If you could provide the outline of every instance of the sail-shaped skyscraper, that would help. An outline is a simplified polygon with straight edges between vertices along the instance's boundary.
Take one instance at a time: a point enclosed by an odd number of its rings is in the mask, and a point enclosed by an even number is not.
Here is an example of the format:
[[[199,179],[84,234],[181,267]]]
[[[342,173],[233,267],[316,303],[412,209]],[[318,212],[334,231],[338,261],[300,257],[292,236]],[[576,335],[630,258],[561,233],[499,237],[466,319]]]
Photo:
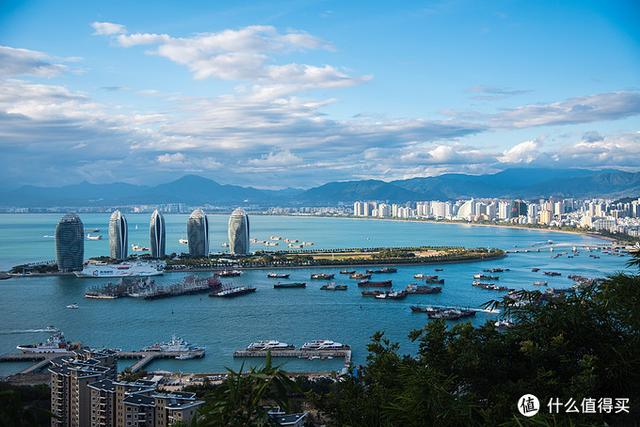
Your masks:
[[[187,222],[187,234],[189,250],[189,254],[192,256],[197,256],[204,257],[209,255],[209,233],[208,220],[203,210],[198,208],[192,212]]]
[[[55,234],[56,254],[58,269],[63,272],[78,271],[83,269],[84,245],[84,231],[83,224],[78,215],[70,213],[62,217],[56,227]]]
[[[228,227],[229,248],[231,254],[238,255],[247,255],[249,252],[249,246],[250,242],[249,237],[250,230],[249,221],[249,217],[243,209],[237,208],[232,213],[229,218]]]
[[[118,210],[115,210],[111,215],[109,223],[109,235],[110,257],[114,259],[121,260],[126,259],[128,254],[128,228],[125,216]]]
[[[154,258],[163,258],[165,255],[166,240],[165,223],[163,215],[156,209],[152,214],[150,220],[150,242],[151,256]]]

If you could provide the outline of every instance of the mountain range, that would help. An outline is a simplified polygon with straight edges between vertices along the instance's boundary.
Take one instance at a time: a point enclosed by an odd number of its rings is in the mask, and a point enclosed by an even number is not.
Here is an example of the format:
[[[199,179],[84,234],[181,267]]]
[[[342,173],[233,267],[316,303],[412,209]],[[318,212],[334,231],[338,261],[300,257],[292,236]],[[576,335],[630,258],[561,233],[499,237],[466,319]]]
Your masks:
[[[516,168],[492,174],[480,175],[452,174],[392,181],[368,180],[333,182],[305,190],[301,189],[267,190],[220,184],[210,179],[194,175],[186,175],[176,180],[154,186],[135,185],[123,183],[95,184],[84,182],[79,184],[56,187],[24,186],[0,194],[0,206],[27,207],[48,207],[111,206],[141,204],[184,203],[189,205],[208,204],[225,206],[254,204],[266,206],[287,205],[334,205],[342,202],[350,203],[356,200],[384,200],[394,202],[494,197],[531,199],[550,196],[567,197],[637,197],[640,193],[640,172],[629,172],[614,170]]]

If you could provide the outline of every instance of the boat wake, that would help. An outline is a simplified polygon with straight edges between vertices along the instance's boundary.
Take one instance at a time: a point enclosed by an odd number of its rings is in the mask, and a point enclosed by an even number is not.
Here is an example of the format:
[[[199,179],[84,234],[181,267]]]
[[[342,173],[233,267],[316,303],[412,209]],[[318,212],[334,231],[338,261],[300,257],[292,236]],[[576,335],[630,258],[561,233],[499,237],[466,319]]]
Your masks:
[[[40,333],[47,333],[56,332],[52,329],[48,328],[40,328],[38,329],[30,329],[16,330],[4,331],[0,331],[0,335],[9,335],[19,334]]]

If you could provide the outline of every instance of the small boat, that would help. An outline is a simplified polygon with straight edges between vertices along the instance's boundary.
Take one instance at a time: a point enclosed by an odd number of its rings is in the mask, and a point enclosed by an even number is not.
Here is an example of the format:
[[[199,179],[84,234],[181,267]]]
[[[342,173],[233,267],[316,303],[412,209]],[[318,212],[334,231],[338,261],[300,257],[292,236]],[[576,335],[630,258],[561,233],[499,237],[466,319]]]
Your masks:
[[[224,241],[221,245],[221,246],[226,248],[229,247],[229,243],[225,242]]]
[[[376,300],[377,299],[404,299],[409,294],[405,291],[390,291],[388,292],[381,293],[377,295],[375,295]]]
[[[397,271],[397,269],[392,267],[384,267],[384,268],[372,270],[367,270],[366,272],[370,274],[377,274],[396,273]]]
[[[370,279],[372,275],[367,273],[354,273],[349,276],[353,279],[361,280],[364,279]]]
[[[269,278],[289,278],[290,274],[280,273],[268,273],[267,276]]]
[[[197,358],[199,357],[197,353],[182,353],[174,357],[177,360],[188,360],[192,359]]]
[[[188,243],[188,239],[179,239],[178,241],[180,244],[187,245]]]
[[[500,273],[511,270],[507,268],[491,268],[490,269],[486,269],[482,270],[485,272],[494,273]]]
[[[79,307],[80,306],[76,303],[74,303],[67,305],[66,308],[69,309],[78,309]]]
[[[544,281],[535,281],[534,280],[533,285],[538,286],[547,286],[548,284],[548,282]]]
[[[263,244],[266,246],[272,247],[279,246],[279,243],[277,242],[271,242],[267,241]]]
[[[354,270],[342,270],[341,269],[340,274],[351,275],[355,274],[357,272]]]
[[[271,237],[270,235],[270,240],[275,241],[283,240],[282,239],[282,237],[274,235],[272,235]]]
[[[279,289],[298,288],[306,288],[306,283],[304,282],[281,283],[279,282],[273,285],[274,290],[275,289]]]
[[[417,273],[419,274],[414,274],[413,277],[415,279],[421,280],[426,278],[426,275],[422,273]]]
[[[425,283],[430,284],[437,284],[444,285],[445,281],[445,279],[429,279],[429,278],[425,280]]]
[[[391,280],[381,281],[377,281],[363,280],[358,282],[358,287],[390,287],[392,286],[392,282]]]
[[[495,276],[480,274],[474,274],[473,277],[474,279],[483,280],[498,280],[500,279],[499,276]]]
[[[151,251],[150,250],[150,248],[141,246],[136,244],[132,244],[131,247],[132,251],[137,252]]]
[[[329,284],[323,285],[319,288],[322,290],[337,291],[347,290],[348,289],[347,285],[338,285],[331,283],[333,284]]]
[[[367,297],[375,297],[379,295],[384,293],[383,291],[375,290],[365,290],[361,292],[362,296]]]
[[[440,268],[436,268],[435,271],[438,272],[444,271],[444,269]]]
[[[482,289],[496,291],[513,291],[514,289],[507,288],[506,286],[501,286],[494,284],[487,283],[483,283],[478,281],[471,282],[474,287],[478,287]]]
[[[561,276],[561,274],[560,272],[550,271],[546,271],[545,270],[544,275],[551,276]]]
[[[440,287],[428,286],[413,284],[409,284],[405,289],[406,292],[410,294],[429,294],[440,293],[443,289]]]
[[[235,270],[223,270],[215,273],[217,276],[222,277],[237,277],[241,275],[242,273],[241,271]]]
[[[540,268],[533,268],[532,267],[531,272],[536,272],[540,271]]]
[[[59,329],[52,325],[49,325],[42,329],[42,332],[56,333],[61,331]]]
[[[320,273],[314,273],[316,274],[311,274],[310,278],[313,280],[330,280],[334,278],[335,276],[334,274]]]
[[[209,296],[212,297],[231,298],[255,292],[258,289],[254,287],[238,286],[239,287],[234,287],[222,289],[222,290],[210,293]]]
[[[95,235],[87,234],[86,236],[87,240],[97,241],[102,239],[102,236],[100,235]]]

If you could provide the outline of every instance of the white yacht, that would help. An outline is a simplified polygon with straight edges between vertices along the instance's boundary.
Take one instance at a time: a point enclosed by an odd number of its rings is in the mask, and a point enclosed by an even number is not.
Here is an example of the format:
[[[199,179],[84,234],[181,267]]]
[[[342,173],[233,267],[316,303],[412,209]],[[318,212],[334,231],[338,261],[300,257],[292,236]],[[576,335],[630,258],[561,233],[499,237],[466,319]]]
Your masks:
[[[99,235],[95,235],[87,234],[86,236],[87,240],[101,240],[102,238],[102,236],[98,234]]]
[[[103,278],[126,277],[151,276],[163,275],[165,264],[161,262],[146,262],[138,261],[136,262],[125,262],[117,264],[99,263],[87,263],[81,271],[73,273],[80,278]]]
[[[248,346],[247,345],[247,350],[252,351],[279,350],[294,349],[294,346],[286,343],[280,342],[276,340],[262,340],[264,341],[259,341],[252,343]]]
[[[344,349],[349,347],[347,345],[329,340],[314,340],[304,344],[301,348],[303,350],[327,350]]]

